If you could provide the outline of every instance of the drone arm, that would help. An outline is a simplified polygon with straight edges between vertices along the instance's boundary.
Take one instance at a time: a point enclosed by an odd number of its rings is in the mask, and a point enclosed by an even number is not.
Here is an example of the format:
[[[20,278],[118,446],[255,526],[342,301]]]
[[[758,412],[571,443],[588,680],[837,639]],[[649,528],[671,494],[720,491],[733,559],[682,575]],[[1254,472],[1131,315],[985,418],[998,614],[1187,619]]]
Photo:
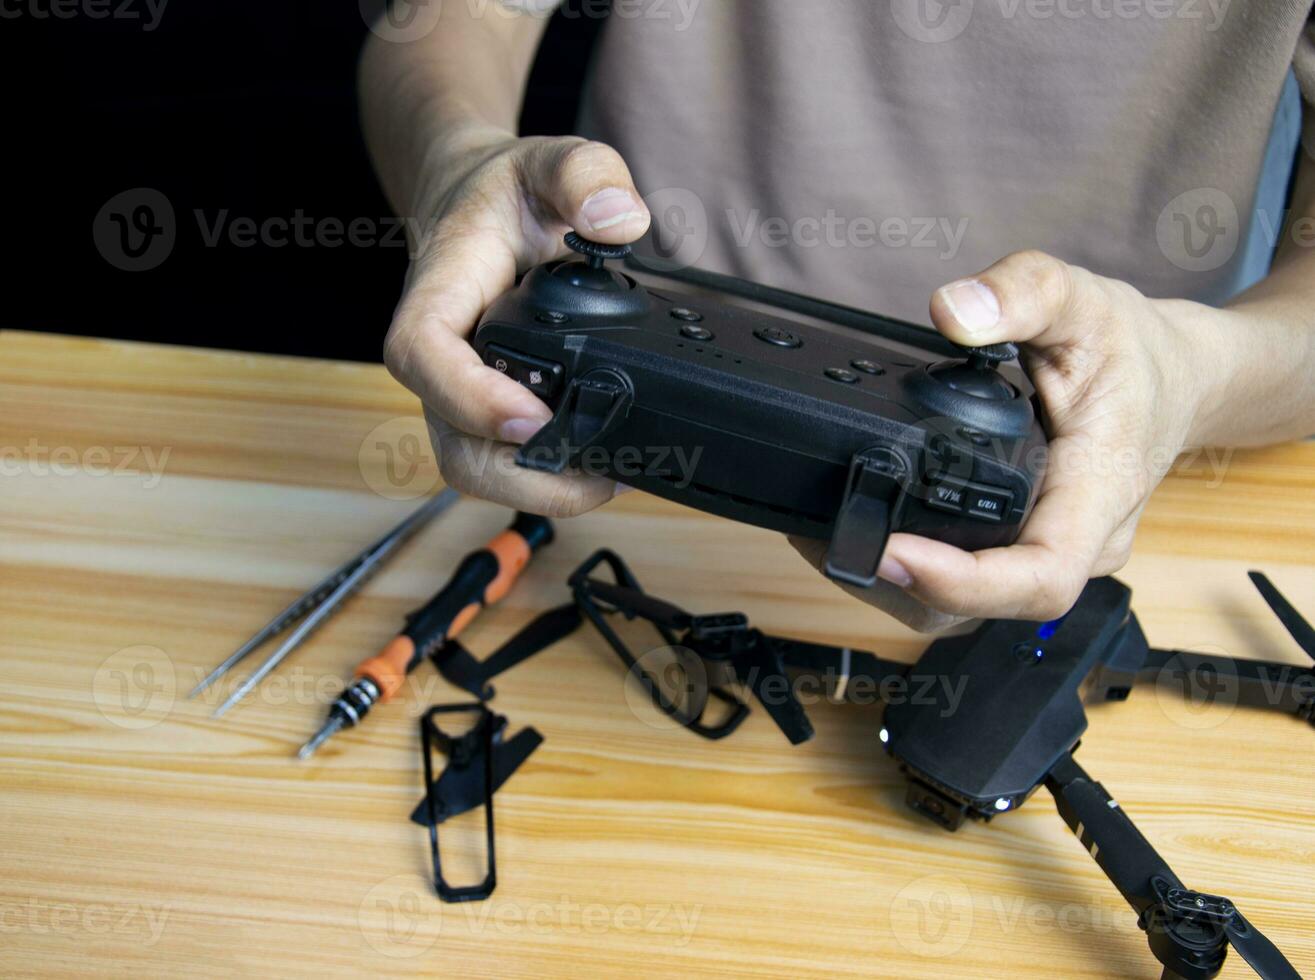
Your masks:
[[[731,655],[730,659],[737,679],[750,688],[792,744],[798,744],[811,738],[814,732],[805,710],[795,692],[787,671],[817,675],[828,680],[831,700],[838,701],[874,692],[880,697],[892,679],[903,678],[908,669],[907,665],[882,660],[870,653],[767,635],[755,630],[746,629],[727,634]]]
[[[1065,755],[1052,769],[1044,783],[1054,797],[1061,817],[1130,905],[1140,915],[1157,900],[1150,882],[1158,875],[1178,887],[1180,883],[1168,865],[1098,781],[1092,780],[1070,755]]]
[[[892,684],[902,681],[909,672],[910,665],[881,658],[869,652],[777,637],[772,637],[773,643],[781,653],[785,666],[793,671],[817,675],[833,679],[832,696],[835,701],[845,700],[847,695],[855,692],[874,691],[879,694]]]
[[[1147,932],[1151,951],[1164,967],[1163,977],[1203,980],[1216,976],[1222,967],[1229,943],[1264,980],[1300,980],[1299,975],[1278,949],[1240,914],[1229,900],[1188,890],[1107,791],[1066,753],[1044,779],[1062,818],[1139,916],[1139,925]]]
[[[1137,678],[1180,686],[1185,697],[1199,690],[1207,695],[1228,698],[1243,706],[1272,709],[1299,716],[1315,724],[1315,671],[1293,665],[1244,659],[1185,651],[1150,649]]]

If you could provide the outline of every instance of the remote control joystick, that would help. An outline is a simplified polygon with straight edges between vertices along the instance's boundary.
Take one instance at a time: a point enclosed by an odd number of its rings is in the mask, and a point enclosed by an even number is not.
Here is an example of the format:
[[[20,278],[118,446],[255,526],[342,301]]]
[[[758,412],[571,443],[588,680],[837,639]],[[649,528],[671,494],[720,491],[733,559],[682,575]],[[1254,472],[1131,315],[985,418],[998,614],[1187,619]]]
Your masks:
[[[922,407],[938,415],[950,418],[970,429],[997,436],[1020,436],[1028,432],[1035,419],[1030,403],[998,370],[999,364],[1018,358],[1018,348],[1010,342],[980,347],[961,347],[966,358],[939,362],[904,377],[905,387]]]
[[[619,245],[595,242],[584,238],[574,231],[569,231],[564,237],[565,244],[574,251],[588,257],[591,265],[601,268],[603,260],[611,260],[622,259],[631,254],[632,248],[628,243]]]
[[[554,315],[554,322],[566,323],[573,315],[636,316],[648,312],[648,296],[629,276],[606,266],[606,261],[623,259],[631,253],[630,245],[614,245],[590,241],[572,231],[565,235],[565,244],[583,258],[565,260],[537,268],[526,277],[523,287],[531,292],[535,305]],[[557,315],[568,319],[557,320]]]
[[[946,361],[932,366],[928,373],[939,382],[956,391],[978,398],[996,401],[1010,401],[1018,394],[1013,386],[997,372],[999,363],[1017,359],[1019,352],[1015,344],[1003,343],[984,347],[963,348],[968,361]]]
[[[576,286],[603,291],[621,292],[629,290],[633,285],[629,279],[622,274],[606,268],[605,260],[623,259],[631,253],[630,245],[613,245],[588,241],[572,231],[566,234],[564,239],[567,246],[577,253],[586,257],[586,261],[568,261],[560,264],[551,272],[555,278],[564,279]]]

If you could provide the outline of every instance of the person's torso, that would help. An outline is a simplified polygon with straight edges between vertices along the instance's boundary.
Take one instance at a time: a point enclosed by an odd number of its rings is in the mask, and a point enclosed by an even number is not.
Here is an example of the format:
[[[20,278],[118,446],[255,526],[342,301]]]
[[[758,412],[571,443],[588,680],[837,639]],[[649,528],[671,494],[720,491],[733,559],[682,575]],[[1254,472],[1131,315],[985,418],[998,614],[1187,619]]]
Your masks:
[[[1037,248],[1137,286],[1148,294],[1220,302],[1237,288],[1265,146],[1310,0],[677,0],[615,0],[586,96],[581,130],[620,149],[654,212],[656,244],[679,261],[925,323],[931,290],[1021,248]]]

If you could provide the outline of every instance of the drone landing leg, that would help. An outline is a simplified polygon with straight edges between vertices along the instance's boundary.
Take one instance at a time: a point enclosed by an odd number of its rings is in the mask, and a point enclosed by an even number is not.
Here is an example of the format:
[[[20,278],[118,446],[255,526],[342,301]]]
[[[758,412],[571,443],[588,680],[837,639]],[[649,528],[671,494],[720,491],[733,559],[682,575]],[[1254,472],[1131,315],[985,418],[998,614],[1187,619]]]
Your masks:
[[[1152,952],[1164,967],[1164,980],[1209,980],[1220,972],[1230,943],[1263,980],[1300,980],[1299,975],[1279,950],[1241,915],[1229,899],[1188,890],[1106,790],[1066,754],[1052,769],[1044,783],[1054,797],[1061,817],[1139,916],[1139,925],[1146,931]]]

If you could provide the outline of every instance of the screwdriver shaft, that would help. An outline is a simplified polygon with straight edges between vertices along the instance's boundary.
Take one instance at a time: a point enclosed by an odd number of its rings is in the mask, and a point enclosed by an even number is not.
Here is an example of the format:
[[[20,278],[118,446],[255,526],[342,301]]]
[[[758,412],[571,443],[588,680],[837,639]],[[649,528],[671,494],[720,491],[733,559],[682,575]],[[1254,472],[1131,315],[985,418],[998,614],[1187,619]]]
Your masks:
[[[459,499],[457,492],[449,489],[442,492],[413,514],[371,551],[360,563],[306,619],[302,621],[284,643],[251,674],[213,713],[212,717],[221,717],[285,660],[305,639],[337,610],[389,556],[404,544],[424,523]]]

